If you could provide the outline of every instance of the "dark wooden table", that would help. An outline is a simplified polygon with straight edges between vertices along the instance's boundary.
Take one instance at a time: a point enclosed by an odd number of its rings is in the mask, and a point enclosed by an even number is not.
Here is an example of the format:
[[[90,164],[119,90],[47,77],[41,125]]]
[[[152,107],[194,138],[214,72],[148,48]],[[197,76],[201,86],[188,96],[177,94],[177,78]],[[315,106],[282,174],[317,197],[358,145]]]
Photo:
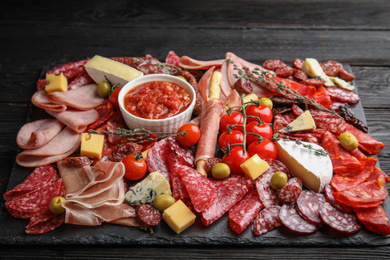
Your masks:
[[[0,5],[0,94],[0,159],[2,163],[0,173],[0,195],[5,192],[18,149],[15,140],[18,130],[25,122],[31,105],[30,99],[36,88],[35,84],[43,70],[64,63],[83,59],[97,54],[108,57],[119,56],[141,56],[148,53],[162,60],[171,49],[179,55],[186,55],[202,60],[221,59],[228,50],[254,63],[261,63],[268,59],[280,59],[290,64],[294,58],[314,57],[320,60],[335,60],[351,65],[372,136],[387,145],[379,156],[380,166],[386,173],[390,173],[390,101],[390,2],[386,0],[346,1],[327,0],[323,1],[256,1],[252,0],[236,1],[227,0],[175,1],[142,0],[134,1],[24,1],[1,0]],[[183,248],[176,246],[156,248],[142,247],[47,246],[15,246],[1,245],[0,258],[48,258],[52,259],[65,258],[83,259],[150,258],[155,257],[159,259],[208,258],[230,259],[291,258],[321,259],[326,258],[365,259],[369,258],[380,259],[390,258],[390,246],[345,248],[341,247],[324,248],[280,247],[191,247]]]

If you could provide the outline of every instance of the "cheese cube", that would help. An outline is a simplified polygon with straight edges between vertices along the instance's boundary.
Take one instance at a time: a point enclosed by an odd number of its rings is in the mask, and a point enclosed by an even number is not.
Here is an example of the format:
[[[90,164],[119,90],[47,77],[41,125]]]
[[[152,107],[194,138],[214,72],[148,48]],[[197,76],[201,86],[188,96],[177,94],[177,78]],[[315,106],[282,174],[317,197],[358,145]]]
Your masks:
[[[87,156],[87,157],[92,159],[96,158],[100,160],[102,158],[102,154],[104,141],[104,135],[94,134],[84,133],[82,134],[81,145],[81,149],[80,147],[81,152],[81,156]]]
[[[282,133],[286,133],[300,131],[314,129],[316,128],[315,122],[310,113],[309,110],[306,110],[306,111],[293,121],[285,127],[279,131]]]
[[[163,214],[163,218],[166,223],[178,234],[180,233],[192,225],[195,221],[196,216],[195,215],[181,200],[179,200],[176,202],[168,208],[164,210]]]
[[[97,83],[104,81],[108,81],[114,85],[118,84],[121,88],[130,81],[138,77],[143,75],[143,73],[129,66],[119,62],[117,62],[108,58],[103,57],[96,55],[85,65],[86,70],[90,77]]]
[[[50,92],[61,91],[63,92],[68,90],[68,82],[66,77],[65,77],[62,72],[60,75],[51,74],[47,74],[46,76],[46,80],[49,82],[45,87],[46,92]]]
[[[246,176],[252,180],[254,180],[257,178],[267,170],[269,169],[269,166],[267,162],[263,160],[256,154],[250,158],[240,165]]]
[[[315,78],[320,78],[320,79],[325,81],[325,86],[334,86],[334,84],[330,79],[325,73],[321,67],[319,63],[316,59],[312,58],[306,58],[302,66],[302,70],[307,73],[310,77]]]

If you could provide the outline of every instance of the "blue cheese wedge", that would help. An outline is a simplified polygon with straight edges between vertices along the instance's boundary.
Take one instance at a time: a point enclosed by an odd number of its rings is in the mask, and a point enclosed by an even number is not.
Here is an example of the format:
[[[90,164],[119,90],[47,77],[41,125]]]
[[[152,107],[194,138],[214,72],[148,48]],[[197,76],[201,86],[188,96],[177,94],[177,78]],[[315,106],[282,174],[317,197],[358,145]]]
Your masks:
[[[333,174],[333,170],[332,163],[330,158],[321,146],[312,143],[304,142],[297,143],[296,141],[288,140],[279,140],[275,143],[277,148],[277,159],[284,163],[292,175],[302,179],[304,186],[316,192],[323,192],[325,185],[331,182]]]
[[[143,75],[143,73],[129,66],[119,62],[97,55],[96,55],[84,66],[89,76],[97,83],[108,80],[111,84],[116,85],[122,87],[130,81]]]
[[[333,86],[335,85],[331,79],[327,76],[321,67],[319,63],[316,59],[312,58],[306,58],[303,64],[301,69],[305,72],[311,77],[314,78],[318,78],[325,81],[325,83],[324,85],[328,87]]]
[[[295,132],[299,131],[315,129],[316,127],[315,122],[310,113],[309,110],[306,110],[306,111],[293,121],[285,127],[278,132],[284,133]]]
[[[344,89],[349,90],[351,91],[355,89],[355,87],[353,85],[346,81],[340,78],[336,77],[329,77],[336,85],[337,86]]]
[[[128,202],[132,205],[138,205],[148,203],[152,203],[155,198],[159,195],[163,194],[167,194],[172,195],[169,183],[166,180],[163,175],[157,172],[152,172],[143,180],[137,184],[130,188],[130,190],[125,194],[125,198],[127,202]]]

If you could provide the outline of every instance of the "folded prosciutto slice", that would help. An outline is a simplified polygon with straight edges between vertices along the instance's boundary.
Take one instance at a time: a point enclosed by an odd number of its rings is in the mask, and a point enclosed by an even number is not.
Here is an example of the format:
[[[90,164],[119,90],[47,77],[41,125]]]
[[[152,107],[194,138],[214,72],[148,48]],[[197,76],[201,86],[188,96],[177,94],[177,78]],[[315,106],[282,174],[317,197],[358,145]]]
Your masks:
[[[46,144],[59,133],[60,133],[64,126],[64,124],[59,121],[55,119],[44,119],[40,120],[25,124],[19,131],[17,135],[16,141],[19,146],[24,149],[31,149],[38,148]]]
[[[51,102],[57,104],[62,104],[76,109],[83,110],[87,110],[92,109],[98,106],[104,102],[104,98],[100,97],[97,92],[97,84],[90,84],[76,89],[63,92],[58,91],[49,93],[47,95],[47,99]]]
[[[94,109],[87,110],[83,111],[79,110],[68,109],[68,110],[61,112],[55,112],[48,110],[45,111],[56,118],[67,126],[75,131],[75,132],[80,133],[84,132],[86,130],[87,126],[96,121],[99,117],[99,116],[98,112]]]
[[[80,147],[81,140],[81,135],[77,133],[70,128],[66,127],[57,135],[50,141],[45,145],[39,148],[26,150],[18,154],[16,158],[16,162],[20,165],[24,167],[36,167],[45,165],[59,161],[67,157]]]

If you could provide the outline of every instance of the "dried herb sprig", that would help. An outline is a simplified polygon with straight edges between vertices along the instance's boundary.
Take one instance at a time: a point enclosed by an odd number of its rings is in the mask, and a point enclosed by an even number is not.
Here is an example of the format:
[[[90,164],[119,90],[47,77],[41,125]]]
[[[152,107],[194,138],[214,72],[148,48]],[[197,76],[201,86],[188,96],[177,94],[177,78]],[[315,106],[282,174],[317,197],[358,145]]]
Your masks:
[[[326,156],[330,155],[326,150],[322,148],[316,149],[313,145],[309,143],[305,143],[301,140],[299,139],[295,139],[297,140],[294,140],[297,145],[301,145],[305,148],[308,149],[313,150],[315,155],[320,156]],[[289,140],[293,141],[291,139],[287,137],[288,138],[281,138],[277,135],[279,134],[274,134],[273,138],[271,139],[274,141],[285,140]]]
[[[178,71],[184,70],[182,68],[169,64],[162,62],[153,63],[153,61],[151,60],[146,60],[134,57],[133,56],[133,60],[136,62],[143,63],[141,62],[146,62],[146,64],[149,64],[157,66],[160,70],[165,70],[169,72],[169,74],[173,75],[176,74],[177,70]]]

